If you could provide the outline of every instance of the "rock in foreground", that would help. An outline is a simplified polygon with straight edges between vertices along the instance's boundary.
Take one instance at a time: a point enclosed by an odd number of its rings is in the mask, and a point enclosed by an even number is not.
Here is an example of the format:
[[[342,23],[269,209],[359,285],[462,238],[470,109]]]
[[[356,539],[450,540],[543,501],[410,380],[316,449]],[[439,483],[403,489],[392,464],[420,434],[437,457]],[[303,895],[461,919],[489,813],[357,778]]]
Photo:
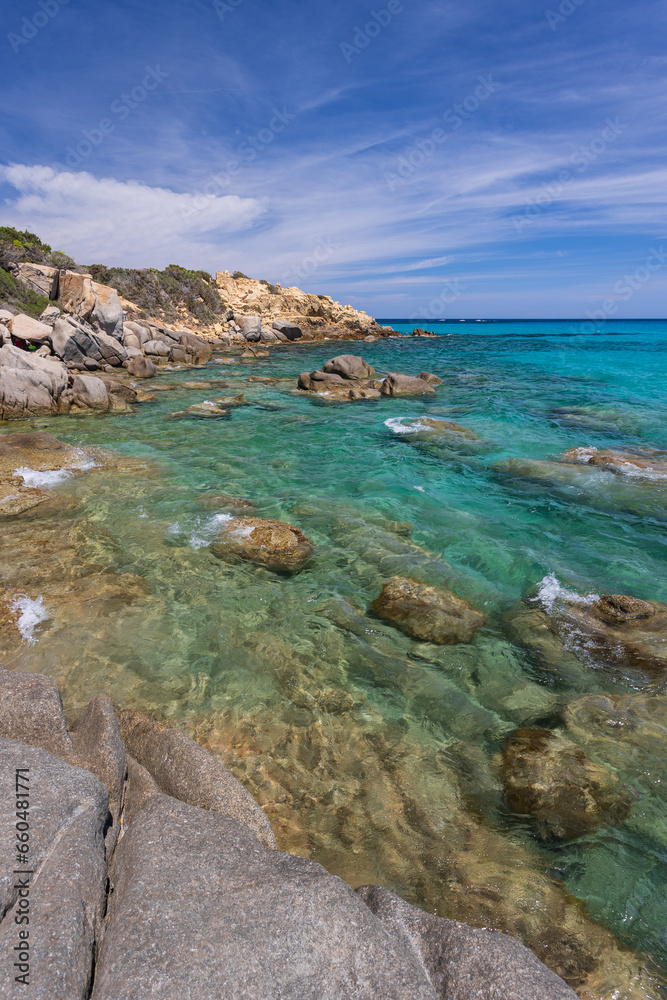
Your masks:
[[[395,576],[385,582],[380,595],[371,603],[371,608],[379,617],[389,621],[413,638],[443,644],[470,642],[477,630],[484,623],[485,617],[465,600],[448,590],[434,587],[409,579]]]
[[[436,996],[445,1000],[506,1000],[575,1000],[576,995],[561,979],[548,969],[529,951],[515,939],[499,932],[473,928],[459,922],[441,918],[412,906],[379,886],[362,886],[356,891],[389,932],[401,940],[416,953],[425,969]]]
[[[236,557],[254,562],[269,569],[290,573],[299,571],[306,565],[313,553],[313,545],[300,529],[281,521],[248,517],[232,518],[223,525],[217,540],[211,547],[214,554],[220,558]]]

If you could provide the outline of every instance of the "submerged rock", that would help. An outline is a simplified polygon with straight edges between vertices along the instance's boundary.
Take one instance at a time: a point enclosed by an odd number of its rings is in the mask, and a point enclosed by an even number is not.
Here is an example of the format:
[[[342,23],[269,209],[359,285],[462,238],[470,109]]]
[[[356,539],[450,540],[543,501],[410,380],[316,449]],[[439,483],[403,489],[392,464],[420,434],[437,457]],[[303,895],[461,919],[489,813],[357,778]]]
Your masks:
[[[248,517],[231,519],[223,525],[217,540],[211,547],[214,554],[220,558],[236,557],[254,562],[269,569],[287,572],[297,572],[305,566],[313,554],[314,548],[311,542],[298,528],[281,521]]]
[[[594,761],[577,745],[569,741],[561,734],[549,730],[525,728],[515,731],[505,742],[502,753],[502,774],[508,806],[515,814],[532,816],[538,835],[542,839],[571,840],[594,830],[604,824],[618,824],[627,817],[630,807],[630,797],[613,771]]]
[[[470,642],[478,628],[483,624],[485,617],[464,599],[450,591],[434,587],[409,579],[396,576],[385,582],[381,594],[371,603],[371,609],[380,617],[391,622],[412,638],[444,644]]]
[[[599,450],[593,447],[580,447],[568,450],[562,454],[561,460],[570,463],[604,469],[619,475],[652,480],[659,479],[667,479],[667,453],[660,451],[643,449],[632,452],[626,452],[610,449]]]
[[[447,420],[421,416],[410,420],[404,420],[396,418],[389,418],[384,424],[395,434],[416,440],[461,439],[468,441],[480,441],[479,435],[471,429]]]
[[[231,416],[230,410],[213,401],[206,401],[199,403],[190,405],[185,410],[173,412],[169,418],[225,418]]]
[[[247,498],[230,496],[226,494],[204,493],[195,498],[197,505],[207,510],[230,511],[241,514],[251,514],[255,512],[255,504]]]

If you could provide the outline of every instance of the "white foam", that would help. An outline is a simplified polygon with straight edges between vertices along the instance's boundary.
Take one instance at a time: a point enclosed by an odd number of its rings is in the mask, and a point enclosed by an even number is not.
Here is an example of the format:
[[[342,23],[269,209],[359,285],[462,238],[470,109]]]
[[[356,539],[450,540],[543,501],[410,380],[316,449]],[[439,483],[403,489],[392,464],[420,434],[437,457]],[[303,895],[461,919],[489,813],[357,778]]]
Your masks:
[[[429,429],[429,425],[420,418],[417,418],[407,423],[399,418],[388,418],[384,423],[389,429],[398,434],[412,434]]]
[[[210,544],[215,538],[221,525],[233,519],[231,514],[219,513],[205,520],[199,519],[189,538],[188,543],[193,550],[198,550]]]
[[[582,595],[576,592],[563,587],[554,573],[551,573],[544,577],[539,586],[537,596],[531,600],[541,603],[547,611],[551,611],[554,605],[558,601],[565,601],[582,604],[588,604],[592,603],[598,599],[600,595],[594,594]]]
[[[414,486],[413,488],[417,491],[424,493],[425,492],[425,488],[420,486]]]
[[[12,600],[10,606],[14,612],[20,612],[17,626],[24,640],[33,646],[37,640],[33,634],[36,626],[50,617],[48,610],[44,607],[42,595],[33,600],[26,595],[19,595]]]
[[[68,467],[56,470],[35,470],[28,467],[21,467],[15,470],[14,475],[23,479],[24,486],[31,488],[49,488],[60,484],[70,478],[74,473],[87,471],[96,466],[95,460],[81,452],[80,459]]]

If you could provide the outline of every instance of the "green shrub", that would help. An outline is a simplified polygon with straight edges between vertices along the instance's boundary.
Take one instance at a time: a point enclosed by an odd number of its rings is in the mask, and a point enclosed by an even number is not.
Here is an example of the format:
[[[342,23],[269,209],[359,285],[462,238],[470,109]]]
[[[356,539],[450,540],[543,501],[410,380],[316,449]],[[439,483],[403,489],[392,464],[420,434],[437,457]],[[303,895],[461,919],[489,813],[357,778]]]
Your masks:
[[[113,287],[123,296],[135,304],[142,313],[162,318],[165,322],[176,322],[187,317],[182,316],[183,309],[194,319],[203,324],[211,324],[217,321],[225,307],[212,277],[208,272],[190,270],[171,263],[162,271],[154,268],[138,269],[127,269],[94,264],[86,268],[96,281]]]
[[[0,303],[12,307],[25,314],[37,318],[50,303],[48,298],[40,295],[31,290],[7,271],[0,268]]]
[[[242,272],[238,271],[234,271],[232,275],[233,279],[247,279],[248,277],[247,275]]]

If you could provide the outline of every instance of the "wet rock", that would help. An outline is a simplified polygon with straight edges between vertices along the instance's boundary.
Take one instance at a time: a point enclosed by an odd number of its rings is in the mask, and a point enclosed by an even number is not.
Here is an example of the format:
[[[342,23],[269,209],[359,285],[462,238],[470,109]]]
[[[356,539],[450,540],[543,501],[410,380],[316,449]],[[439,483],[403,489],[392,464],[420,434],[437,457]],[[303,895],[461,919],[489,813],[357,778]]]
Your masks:
[[[361,357],[348,354],[335,357],[324,364],[322,371],[327,374],[331,374],[338,375],[347,380],[361,380],[371,378],[375,375],[374,369]]]
[[[3,997],[15,997],[21,991],[40,1000],[84,1000],[90,996],[95,942],[100,933],[105,904],[106,876],[104,830],[108,814],[107,791],[93,775],[77,767],[73,767],[42,749],[3,737],[0,741],[0,767],[3,774],[13,776],[18,768],[30,768],[30,870],[30,938],[29,987],[14,983],[10,988],[8,972],[0,991]],[[5,794],[0,805],[0,909],[4,916],[0,928],[0,947],[5,955],[15,955],[14,949],[19,943],[20,925],[15,922],[21,903],[17,886],[21,876],[11,873],[22,867],[16,864],[15,850],[16,798]]]
[[[576,838],[596,829],[603,824],[618,824],[627,817],[630,807],[630,797],[613,771],[594,761],[577,745],[569,741],[561,734],[550,730],[525,728],[515,731],[505,742],[502,753],[502,774],[508,806],[516,814],[529,816],[534,820],[538,836],[542,839],[568,840]]]
[[[247,996],[250,982],[253,997],[286,996],[307,1000],[331,1000],[353,996],[358,1000],[436,1000],[419,962],[404,943],[393,939],[351,888],[311,861],[264,849],[238,821],[192,808],[163,795],[151,798],[133,822],[119,848],[115,864],[111,911],[97,967],[93,1000],[134,1000],[138,990],[149,988],[164,1000],[180,1000],[188,994],[206,999]],[[206,895],[206,922],[201,920],[201,896]],[[187,961],[173,961],[187,946]],[[164,851],[164,831],[169,830],[169,851]]]
[[[480,441],[479,435],[471,429],[447,420],[421,416],[411,420],[389,419],[386,424],[394,433],[411,439],[428,441],[441,438],[446,440],[457,439],[463,439],[469,441]]]
[[[568,450],[561,455],[561,461],[581,465],[605,469],[618,475],[652,480],[659,479],[667,479],[667,453],[661,451],[637,449],[633,452],[625,452],[611,449],[599,450],[593,447],[580,447]]]
[[[422,379],[398,373],[392,373],[383,380],[381,390],[382,395],[391,396],[404,396],[424,394],[429,394],[434,392],[434,388]]]
[[[54,495],[49,491],[39,489],[25,488],[17,477],[0,476],[0,518],[11,518],[20,516],[39,507],[52,499]]]
[[[129,374],[136,378],[148,378],[155,377],[159,371],[156,366],[148,357],[135,357],[128,363],[126,367]]]
[[[214,554],[220,558],[236,557],[254,562],[269,569],[285,572],[298,572],[307,564],[313,553],[313,545],[300,529],[281,521],[247,517],[231,519],[223,525],[217,540],[211,547]]]
[[[442,1000],[498,1000],[575,1000],[576,994],[516,939],[495,931],[473,928],[465,924],[441,918],[410,905],[380,886],[361,886],[357,892],[395,940],[399,940],[412,950],[425,969],[436,996]]]
[[[421,372],[418,377],[419,378],[425,381],[432,386],[438,386],[444,384],[441,378],[431,373],[425,372]]]
[[[254,503],[248,499],[240,497],[235,497],[224,494],[204,493],[195,498],[197,505],[208,510],[215,510],[223,512],[228,511],[241,514],[250,514],[254,513],[256,509]]]
[[[247,359],[252,358],[269,357],[269,351],[263,351],[258,349],[248,348],[241,354],[241,358]]]
[[[559,591],[554,599],[540,598],[542,632],[546,639],[549,632],[567,649],[585,663],[592,659],[606,664],[652,671],[664,671],[667,667],[667,605],[657,602],[643,601],[628,595],[584,595],[580,597],[568,591]]]
[[[274,848],[276,844],[269,820],[255,800],[218,760],[180,731],[159,725],[137,712],[125,711],[120,713],[118,721],[127,752],[149,772],[161,791],[191,805],[237,820],[253,833],[266,848]]]
[[[484,616],[465,600],[450,591],[430,586],[413,580],[395,576],[385,582],[380,596],[371,603],[371,610],[380,617],[391,622],[412,638],[444,644],[471,641],[475,633],[485,620]]]

